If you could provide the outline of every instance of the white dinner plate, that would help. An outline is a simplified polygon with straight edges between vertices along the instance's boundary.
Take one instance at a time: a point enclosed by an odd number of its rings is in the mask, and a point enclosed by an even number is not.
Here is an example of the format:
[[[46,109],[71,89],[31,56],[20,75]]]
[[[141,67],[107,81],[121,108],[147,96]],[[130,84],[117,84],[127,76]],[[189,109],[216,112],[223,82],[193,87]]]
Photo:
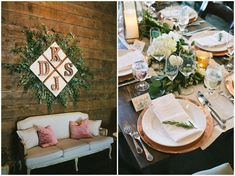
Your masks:
[[[151,107],[148,108],[144,114],[142,120],[142,127],[145,134],[153,141],[161,145],[171,147],[178,147],[186,145],[191,143],[198,139],[202,135],[206,128],[206,116],[202,110],[197,106],[189,101],[188,100],[178,99],[179,103],[181,104],[185,111],[190,117],[191,119],[194,123],[195,127],[201,130],[201,132],[188,137],[178,142],[176,142],[172,139],[169,136],[156,116]]]
[[[227,50],[227,48],[225,44],[223,45],[216,46],[212,47],[202,46],[195,42],[195,46],[197,46],[197,47],[210,52],[222,52]],[[194,39],[199,38],[200,38],[212,35],[220,31],[210,31],[206,30],[208,31],[204,31],[193,34],[189,40],[190,40],[190,42],[194,41]],[[230,43],[231,45],[233,44],[233,40],[232,39]]]

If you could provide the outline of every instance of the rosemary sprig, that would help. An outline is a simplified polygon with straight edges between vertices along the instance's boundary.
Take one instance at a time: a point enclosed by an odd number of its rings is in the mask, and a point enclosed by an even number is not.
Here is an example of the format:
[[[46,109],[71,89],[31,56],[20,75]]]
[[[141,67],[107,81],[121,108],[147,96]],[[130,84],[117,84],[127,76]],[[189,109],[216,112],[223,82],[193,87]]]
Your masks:
[[[223,36],[223,34],[221,33],[219,33],[219,39],[217,40],[221,41]]]
[[[187,129],[191,129],[196,127],[189,121],[185,122],[172,121],[168,120],[169,121],[164,121],[161,123],[165,124],[174,125],[178,127],[181,127]]]

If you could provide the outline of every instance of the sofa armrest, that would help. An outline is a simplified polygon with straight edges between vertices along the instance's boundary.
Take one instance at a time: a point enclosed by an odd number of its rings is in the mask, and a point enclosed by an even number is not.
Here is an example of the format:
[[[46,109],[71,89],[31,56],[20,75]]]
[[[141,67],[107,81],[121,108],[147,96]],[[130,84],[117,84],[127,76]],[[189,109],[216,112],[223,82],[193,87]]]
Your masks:
[[[100,128],[99,130],[99,134],[102,136],[107,136],[108,134],[108,129],[104,128]]]
[[[27,150],[24,145],[22,141],[18,138],[19,154],[21,159],[22,158],[23,159],[27,154]]]

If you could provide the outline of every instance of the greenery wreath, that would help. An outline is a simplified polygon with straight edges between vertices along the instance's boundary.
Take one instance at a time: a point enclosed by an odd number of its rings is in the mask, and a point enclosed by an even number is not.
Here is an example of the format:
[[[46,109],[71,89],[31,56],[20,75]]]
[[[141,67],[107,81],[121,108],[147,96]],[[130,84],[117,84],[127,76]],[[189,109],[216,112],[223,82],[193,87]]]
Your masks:
[[[46,26],[44,26],[39,28],[36,32],[25,28],[24,32],[26,37],[26,45],[21,47],[17,47],[11,51],[21,58],[20,62],[16,64],[3,64],[3,66],[9,70],[11,74],[16,73],[19,79],[18,86],[23,86],[25,92],[32,91],[34,95],[37,99],[39,103],[46,102],[49,111],[51,111],[53,103],[57,101],[61,103],[65,107],[67,106],[68,98],[72,99],[74,107],[78,101],[80,94],[80,88],[90,89],[90,84],[89,80],[93,77],[89,69],[84,66],[84,58],[81,51],[79,44],[79,38],[75,36],[71,33],[69,33],[64,36],[60,35],[53,30],[49,31]],[[54,42],[58,42],[57,43],[65,53],[78,70],[74,76],[56,98],[30,69],[31,64]]]

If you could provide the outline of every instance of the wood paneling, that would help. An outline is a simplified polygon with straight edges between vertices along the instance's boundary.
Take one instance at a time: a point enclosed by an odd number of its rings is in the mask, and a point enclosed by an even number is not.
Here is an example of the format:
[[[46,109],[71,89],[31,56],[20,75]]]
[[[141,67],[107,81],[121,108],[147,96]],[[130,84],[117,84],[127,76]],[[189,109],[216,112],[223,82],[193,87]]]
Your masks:
[[[74,35],[79,36],[81,49],[85,59],[85,65],[89,67],[94,76],[94,80],[91,81],[91,88],[89,91],[81,90],[80,100],[75,107],[70,99],[68,102],[68,107],[64,108],[61,104],[57,102],[53,105],[53,109],[51,113],[55,113],[77,111],[88,113],[91,119],[102,119],[104,127],[112,126],[115,120],[111,117],[116,107],[116,2],[2,2],[2,63],[16,63],[20,61],[20,57],[13,54],[11,50],[17,46],[21,46],[25,44],[25,37],[23,31],[26,27],[32,30],[37,30],[41,25],[46,25],[49,30],[54,30],[62,35],[72,32]],[[27,117],[37,115],[48,114],[47,105],[43,102],[40,104],[34,97],[32,92],[24,92],[23,88],[18,86],[18,79],[16,75],[9,75],[8,70],[2,69],[2,145],[10,148],[12,153],[14,149],[15,132],[17,121],[21,120]]]

